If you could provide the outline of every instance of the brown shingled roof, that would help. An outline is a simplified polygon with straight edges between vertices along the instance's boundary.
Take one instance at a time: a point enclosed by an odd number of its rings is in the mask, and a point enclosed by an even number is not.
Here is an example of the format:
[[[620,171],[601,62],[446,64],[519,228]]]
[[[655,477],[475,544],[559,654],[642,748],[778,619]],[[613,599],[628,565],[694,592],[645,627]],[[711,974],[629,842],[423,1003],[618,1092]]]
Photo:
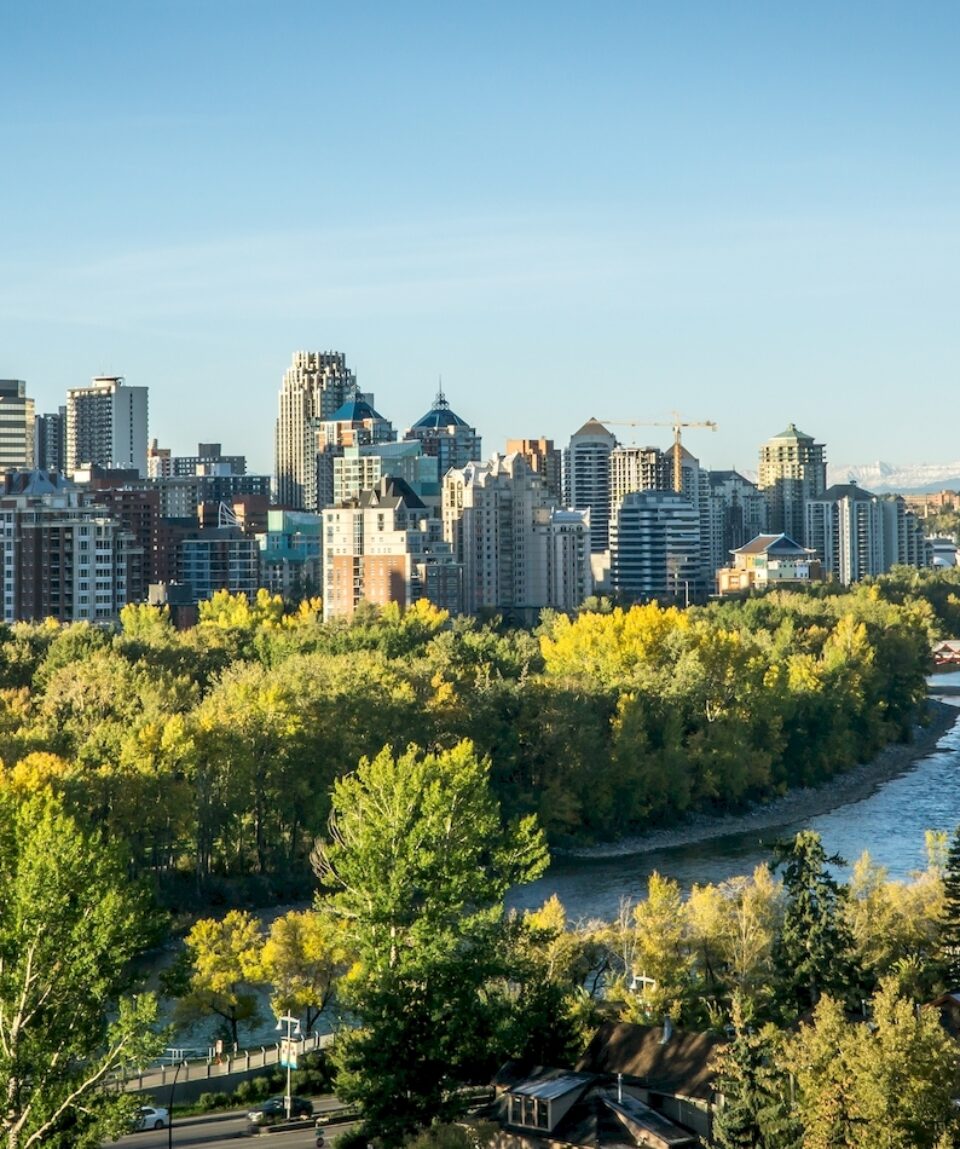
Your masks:
[[[693,1034],[674,1029],[667,1041],[663,1042],[663,1028],[607,1021],[597,1031],[575,1068],[580,1072],[615,1075],[621,1073],[657,1092],[676,1096],[708,1099],[712,1098],[715,1073],[713,1067],[714,1052],[723,1039],[707,1034]]]

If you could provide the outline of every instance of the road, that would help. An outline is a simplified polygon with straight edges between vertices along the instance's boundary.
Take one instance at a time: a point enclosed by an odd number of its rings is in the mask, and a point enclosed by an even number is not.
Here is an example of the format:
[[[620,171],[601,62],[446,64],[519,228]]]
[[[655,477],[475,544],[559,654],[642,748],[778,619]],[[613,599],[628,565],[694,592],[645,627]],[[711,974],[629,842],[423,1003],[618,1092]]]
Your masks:
[[[259,1149],[314,1149],[316,1131],[312,1121],[303,1122],[302,1128],[273,1133],[251,1135],[245,1109],[223,1113],[208,1114],[174,1119],[172,1144],[177,1149],[195,1149],[202,1146],[206,1149],[237,1149],[239,1141]],[[131,1134],[106,1145],[126,1149],[167,1149],[170,1130],[164,1128]],[[325,1142],[328,1149],[338,1134],[351,1127],[352,1123],[330,1126],[324,1130]],[[319,1114],[325,1106],[321,1103],[315,1103],[315,1111]]]

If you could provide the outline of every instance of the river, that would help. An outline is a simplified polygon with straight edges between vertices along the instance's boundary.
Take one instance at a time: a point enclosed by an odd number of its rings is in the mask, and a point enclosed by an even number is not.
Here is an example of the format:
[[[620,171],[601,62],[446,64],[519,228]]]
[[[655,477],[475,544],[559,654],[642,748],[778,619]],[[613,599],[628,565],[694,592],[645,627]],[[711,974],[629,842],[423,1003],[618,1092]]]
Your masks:
[[[809,826],[820,833],[826,850],[852,862],[866,850],[897,879],[925,866],[924,832],[929,829],[953,832],[960,821],[960,722],[939,740],[936,751],[921,759],[900,776],[880,784],[870,796],[811,819],[762,830],[741,831],[703,841],[631,855],[604,858],[556,857],[544,878],[512,892],[508,903],[515,908],[536,908],[554,893],[561,899],[570,921],[616,917],[621,899],[641,900],[645,895],[647,879],[653,871],[677,879],[686,891],[695,883],[716,883],[734,876],[751,872],[758,864],[770,860],[772,843]],[[960,672],[937,676],[933,682],[960,686]],[[947,698],[948,703],[960,704],[960,698]]]

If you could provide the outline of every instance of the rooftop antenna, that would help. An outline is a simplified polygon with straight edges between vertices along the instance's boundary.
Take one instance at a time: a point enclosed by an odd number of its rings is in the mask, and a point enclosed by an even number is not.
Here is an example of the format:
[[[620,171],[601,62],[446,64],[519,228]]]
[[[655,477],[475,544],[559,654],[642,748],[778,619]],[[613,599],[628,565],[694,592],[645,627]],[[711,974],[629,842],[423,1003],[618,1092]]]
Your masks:
[[[443,391],[442,380],[442,372],[438,377],[438,391],[435,400],[434,408],[447,410],[449,406]]]

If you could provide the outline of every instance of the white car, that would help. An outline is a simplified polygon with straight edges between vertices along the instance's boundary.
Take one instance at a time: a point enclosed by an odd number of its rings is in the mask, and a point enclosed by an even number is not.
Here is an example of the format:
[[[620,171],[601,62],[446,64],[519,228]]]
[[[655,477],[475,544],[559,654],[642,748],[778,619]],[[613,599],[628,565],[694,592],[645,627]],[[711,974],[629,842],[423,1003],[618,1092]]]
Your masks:
[[[161,1129],[169,1123],[169,1110],[161,1107],[141,1106],[137,1112],[135,1130]]]

